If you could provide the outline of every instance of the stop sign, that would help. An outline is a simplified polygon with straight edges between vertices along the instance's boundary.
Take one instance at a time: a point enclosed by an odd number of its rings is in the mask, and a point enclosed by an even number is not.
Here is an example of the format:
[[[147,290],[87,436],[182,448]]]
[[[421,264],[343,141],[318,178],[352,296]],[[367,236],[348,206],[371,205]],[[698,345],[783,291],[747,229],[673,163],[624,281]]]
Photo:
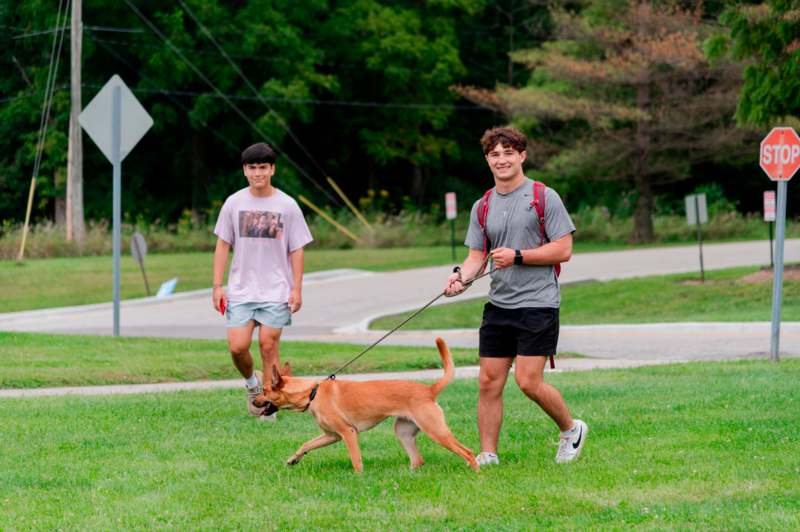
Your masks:
[[[760,154],[760,166],[772,181],[789,181],[800,166],[800,138],[792,127],[776,127],[761,141]]]

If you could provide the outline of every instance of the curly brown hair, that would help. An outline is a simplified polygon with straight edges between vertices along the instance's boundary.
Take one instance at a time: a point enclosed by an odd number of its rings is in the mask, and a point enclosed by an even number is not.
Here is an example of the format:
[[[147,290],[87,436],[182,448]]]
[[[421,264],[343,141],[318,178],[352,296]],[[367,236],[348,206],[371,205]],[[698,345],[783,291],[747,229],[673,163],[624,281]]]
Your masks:
[[[497,127],[486,130],[480,140],[481,145],[486,156],[499,142],[505,148],[510,147],[521,153],[526,150],[527,144],[527,139],[525,135],[515,128],[505,127]]]

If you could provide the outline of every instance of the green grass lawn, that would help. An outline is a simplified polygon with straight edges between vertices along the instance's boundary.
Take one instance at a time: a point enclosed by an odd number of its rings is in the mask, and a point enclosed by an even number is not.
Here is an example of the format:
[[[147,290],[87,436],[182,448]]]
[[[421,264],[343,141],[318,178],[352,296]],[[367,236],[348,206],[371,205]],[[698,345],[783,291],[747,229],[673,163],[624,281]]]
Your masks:
[[[0,261],[0,284],[3,288],[2,312],[8,312],[105,302],[112,299],[112,259],[109,255],[65,258],[33,259],[18,263],[14,261]],[[336,250],[309,248],[306,253],[306,272],[340,268],[353,268],[374,271],[388,271],[453,263],[450,246],[432,247]],[[151,254],[146,257],[145,266],[152,295],[156,292],[161,283],[178,276],[177,292],[211,287],[212,253],[202,253]],[[121,298],[126,299],[146,296],[144,282],[138,265],[128,254],[121,257]],[[632,248],[628,246],[577,242],[575,246],[576,252],[606,251]],[[456,249],[458,263],[464,258],[466,249],[460,245]]]
[[[600,282],[583,283],[562,286],[560,321],[562,325],[610,323],[640,323],[706,321],[767,321],[771,319],[772,281],[755,284],[740,282],[740,278],[759,268],[735,268],[706,272],[706,284],[699,284],[697,274],[682,274]],[[475,328],[480,326],[485,297],[430,308],[403,327],[409,329]],[[783,288],[782,319],[786,321],[800,321],[800,281],[785,281]],[[371,329],[390,329],[410,313],[379,318],[370,324]]]
[[[240,378],[231,361],[226,340],[210,340],[53,335],[0,332],[0,388],[20,388],[109,384],[231,379]],[[327,374],[335,370],[360,352],[364,346],[357,345],[302,342],[281,342],[281,362],[289,361],[297,374]],[[441,366],[439,354],[432,339],[430,347],[378,346],[350,366],[348,372],[365,372],[437,368]],[[454,361],[459,366],[478,364],[477,353],[474,349],[452,349]],[[251,350],[260,362],[256,343]]]
[[[239,390],[100,397],[62,397],[0,400],[3,451],[0,455],[0,530],[48,529],[103,530],[166,528],[175,529],[348,529],[500,530],[577,529],[757,529],[796,530],[800,525],[800,443],[797,433],[800,407],[800,359],[785,359],[779,364],[751,361],[694,364],[552,375],[547,378],[561,389],[575,414],[590,423],[588,439],[579,463],[560,466],[553,463],[558,435],[553,424],[511,384],[506,391],[506,415],[500,442],[501,466],[474,473],[457,457],[420,435],[419,446],[427,464],[412,473],[388,422],[360,436],[365,474],[353,474],[344,445],[338,444],[313,452],[291,469],[283,461],[303,442],[319,433],[308,414],[281,414],[277,425],[260,423],[245,415],[243,395]],[[466,446],[476,449],[476,381],[456,381],[441,394],[440,402],[453,432]]]

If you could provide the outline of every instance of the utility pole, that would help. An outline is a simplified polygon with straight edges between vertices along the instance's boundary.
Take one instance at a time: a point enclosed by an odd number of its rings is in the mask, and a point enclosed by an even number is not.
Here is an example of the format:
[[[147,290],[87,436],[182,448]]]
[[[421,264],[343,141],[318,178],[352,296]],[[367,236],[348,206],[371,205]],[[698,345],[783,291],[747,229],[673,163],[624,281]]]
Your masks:
[[[82,110],[81,91],[81,59],[82,37],[82,0],[71,0],[71,105],[69,125],[68,160],[66,202],[66,235],[68,241],[76,240],[80,246],[83,242],[85,230],[84,221],[83,198],[83,166],[82,131],[78,118]]]

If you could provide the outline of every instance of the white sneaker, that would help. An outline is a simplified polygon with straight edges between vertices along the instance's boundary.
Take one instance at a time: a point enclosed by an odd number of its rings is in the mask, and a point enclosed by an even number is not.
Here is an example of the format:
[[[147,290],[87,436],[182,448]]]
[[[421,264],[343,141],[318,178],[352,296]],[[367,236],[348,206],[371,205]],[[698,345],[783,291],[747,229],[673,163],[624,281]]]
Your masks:
[[[277,421],[277,411],[275,411],[268,415],[264,414],[260,415],[257,419],[260,421],[265,422],[269,422],[273,423]]]
[[[569,435],[561,435],[557,454],[555,459],[557,463],[563,463],[570,462],[577,459],[585,442],[588,431],[588,427],[585,422],[576,419],[574,428]]]
[[[479,466],[481,467],[493,465],[499,465],[499,458],[497,454],[490,452],[484,451],[476,456],[476,460]]]
[[[261,371],[255,370],[254,373],[258,383],[255,387],[251,388],[246,387],[247,393],[247,407],[248,413],[252,416],[257,416],[261,417],[264,413],[267,407],[258,407],[253,404],[254,399],[263,393],[263,376]]]

